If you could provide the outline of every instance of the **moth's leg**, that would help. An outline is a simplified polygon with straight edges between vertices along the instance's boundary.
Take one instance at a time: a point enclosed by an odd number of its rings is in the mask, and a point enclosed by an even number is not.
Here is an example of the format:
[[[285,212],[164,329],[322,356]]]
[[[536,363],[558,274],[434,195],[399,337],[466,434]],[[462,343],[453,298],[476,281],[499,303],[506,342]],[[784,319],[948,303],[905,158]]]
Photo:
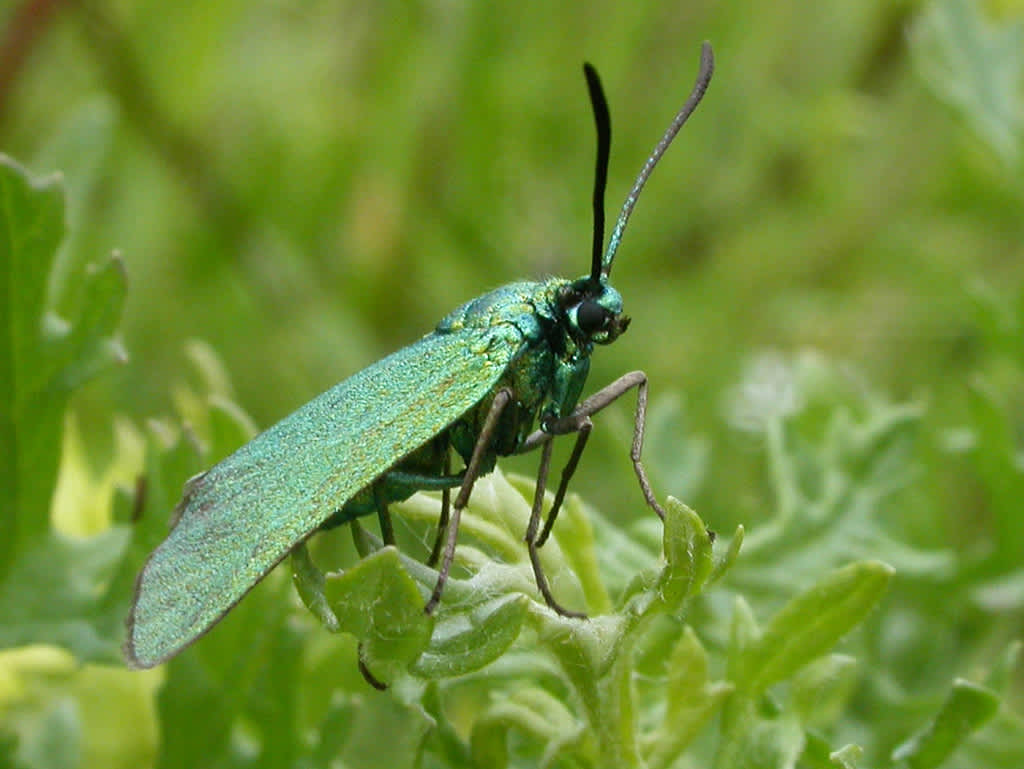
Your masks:
[[[383,485],[381,481],[377,481],[373,485],[372,489],[376,508],[380,526],[381,536],[385,546],[394,545],[395,543],[393,526]]]
[[[146,474],[138,474],[135,479],[132,507],[130,522],[135,523],[141,520],[147,503],[148,480]]]
[[[592,421],[587,417],[580,422],[577,432],[577,437],[571,454],[563,469],[552,507],[537,542],[537,547],[543,546],[551,532],[555,520],[563,502],[569,483],[577,468],[579,460],[586,445],[593,427]]]
[[[349,523],[355,549],[360,558],[367,558],[373,551],[373,547],[369,539],[366,531],[357,519],[353,519]]]
[[[549,521],[552,521],[565,494],[569,479],[575,469],[574,460],[578,461],[581,452],[580,439],[585,445],[584,431],[588,435],[590,428],[583,426],[589,424],[591,417],[612,403],[631,389],[636,388],[637,400],[634,416],[634,432],[630,455],[646,503],[664,520],[665,512],[655,497],[641,459],[646,419],[648,379],[643,371],[634,371],[624,375],[580,403],[570,415],[551,422],[529,436],[524,443],[521,451],[526,451],[555,435],[579,433],[580,437],[563,474],[556,496],[556,504],[549,515]],[[546,526],[539,541],[542,545],[550,526]]]
[[[381,536],[385,545],[394,545],[394,539],[393,528],[386,498],[381,481],[377,481],[371,486],[380,526]],[[360,558],[367,558],[375,549],[369,538],[368,533],[357,518],[352,518],[349,523],[355,549]]]
[[[378,514],[382,538],[385,545],[394,545],[395,541],[393,527],[389,510],[389,504],[385,494],[386,483],[402,485],[414,490],[434,491],[441,490],[446,499],[449,489],[460,486],[464,480],[464,472],[453,475],[448,474],[450,461],[446,459],[444,475],[432,475],[401,470],[390,470],[378,479],[370,488],[374,498],[374,505]],[[374,546],[365,530],[356,517],[349,521],[357,553],[364,558],[374,551]],[[442,510],[442,520],[446,520],[446,512]]]
[[[442,544],[449,520],[450,510],[450,487],[445,487],[442,491],[442,507],[437,532],[431,552],[426,562],[429,567],[436,567],[441,551]],[[450,454],[446,451],[443,466],[443,472],[446,477],[450,474]]]
[[[541,542],[537,540],[537,531],[541,515],[544,496],[550,465],[553,441],[547,440],[543,444],[532,509],[525,537],[529,555],[538,588],[548,606],[562,616],[578,618],[585,618],[586,614],[565,609],[557,602],[552,594],[541,564],[538,551]],[[542,535],[542,540],[546,536],[553,518],[549,517]]]
[[[293,548],[290,555],[293,583],[303,602],[325,628],[334,633],[339,632],[340,626],[337,618],[330,606],[325,595],[325,576],[313,562],[307,548],[306,542],[302,541]]]
[[[492,445],[502,412],[513,399],[513,394],[509,388],[501,388],[496,394],[480,431],[469,462],[465,470],[459,492],[453,505],[447,527],[444,547],[442,552],[437,582],[424,608],[425,613],[431,614],[438,604],[453,561],[461,512],[468,502],[474,483],[479,476],[483,457]]]
[[[358,668],[365,681],[371,686],[379,691],[385,691],[389,688],[388,684],[381,681],[373,675],[366,664],[364,650],[362,642],[360,642],[357,647],[358,659]]]

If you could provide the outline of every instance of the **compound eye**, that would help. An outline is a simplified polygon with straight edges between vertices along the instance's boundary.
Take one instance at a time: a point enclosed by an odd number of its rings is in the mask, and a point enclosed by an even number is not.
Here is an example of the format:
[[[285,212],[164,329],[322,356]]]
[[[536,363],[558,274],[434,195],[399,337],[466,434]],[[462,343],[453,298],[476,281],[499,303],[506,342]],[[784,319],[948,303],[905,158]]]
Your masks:
[[[608,315],[607,310],[596,302],[589,300],[585,300],[577,307],[576,318],[577,326],[584,335],[590,336],[601,330],[606,326]]]

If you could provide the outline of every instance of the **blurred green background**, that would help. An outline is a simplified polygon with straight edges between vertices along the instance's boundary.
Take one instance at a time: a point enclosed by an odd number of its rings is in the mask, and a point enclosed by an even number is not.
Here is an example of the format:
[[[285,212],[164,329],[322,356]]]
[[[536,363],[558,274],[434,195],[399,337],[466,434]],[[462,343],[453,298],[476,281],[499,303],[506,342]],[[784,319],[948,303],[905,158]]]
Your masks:
[[[917,77],[908,36],[928,7],[914,2],[738,3],[473,3],[97,2],[12,5],[8,20],[32,6],[44,12],[0,98],[0,143],[37,172],[63,170],[75,207],[72,231],[75,258],[98,260],[114,248],[122,252],[131,281],[123,332],[132,362],[91,387],[78,403],[90,442],[102,444],[112,406],[136,419],[170,411],[169,386],[184,375],[183,341],[202,337],[222,356],[242,404],[264,427],[330,385],[426,331],[457,303],[511,279],[584,272],[589,248],[593,129],[579,64],[589,59],[602,71],[612,110],[614,133],[608,207],[612,218],[641,162],[692,84],[701,40],[714,43],[719,65],[707,99],[655,175],[634,217],[613,276],[635,321],[627,338],[594,358],[594,386],[634,367],[648,371],[654,394],[681,394],[695,430],[722,432],[722,394],[754,350],[812,348],[853,365],[868,381],[895,396],[926,395],[942,423],[956,424],[967,376],[979,363],[969,287],[978,279],[1000,288],[1018,285],[1023,270],[1020,165],[1013,169]],[[699,509],[734,509],[745,458],[714,444],[712,475]],[[588,455],[579,488],[623,486],[622,435],[599,429],[594,454],[619,453],[622,475],[592,472],[601,462]],[[95,144],[82,144],[81,121],[95,123]],[[1005,18],[1021,6],[1005,2],[986,9]]]
[[[184,345],[205,339],[222,359],[240,403],[263,428],[331,385],[427,331],[458,303],[510,280],[587,271],[594,135],[580,63],[590,60],[602,74],[614,125],[607,209],[611,220],[647,154],[691,87],[703,39],[713,42],[718,66],[707,97],[655,173],[634,214],[612,275],[634,323],[623,340],[595,355],[588,392],[635,367],[646,370],[661,407],[682,440],[700,436],[708,450],[698,486],[670,453],[653,458],[658,493],[680,495],[715,528],[756,527],[770,503],[757,441],[730,425],[728,400],[751,360],[768,349],[789,357],[811,348],[846,372],[855,388],[927,404],[914,486],[891,509],[891,526],[920,545],[985,549],[990,499],[971,463],[944,450],[968,418],[968,382],[982,374],[992,383],[1020,436],[1024,376],[981,331],[981,297],[1012,304],[1024,277],[1024,187],[1021,157],[1021,3],[854,1],[473,3],[443,2],[37,2],[8,3],[0,86],[0,147],[38,173],[60,170],[66,175],[71,218],[66,264],[98,261],[117,248],[127,265],[129,291],[122,330],[129,363],[89,385],[73,403],[91,459],[101,468],[113,453],[112,413],[138,421],[176,413],[175,392],[192,377]],[[600,422],[573,488],[615,518],[643,513],[627,457],[631,407],[625,403]],[[528,473],[535,459],[509,463]]]

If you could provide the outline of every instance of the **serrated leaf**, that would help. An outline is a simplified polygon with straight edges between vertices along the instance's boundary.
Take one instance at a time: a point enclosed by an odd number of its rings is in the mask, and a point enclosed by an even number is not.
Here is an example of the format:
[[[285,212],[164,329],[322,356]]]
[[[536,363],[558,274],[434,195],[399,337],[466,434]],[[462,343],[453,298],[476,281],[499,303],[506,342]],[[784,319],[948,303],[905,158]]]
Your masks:
[[[133,594],[136,577],[149,554],[165,538],[170,527],[169,515],[180,496],[184,482],[200,469],[200,458],[197,446],[186,436],[180,436],[171,443],[157,423],[152,423],[149,430],[143,470],[131,495],[117,505],[116,523],[130,524],[131,536],[123,559],[115,576],[111,581],[105,598],[100,601],[103,615],[110,624],[110,632],[122,639],[124,631],[124,622]]]
[[[811,589],[793,599],[772,618],[757,641],[750,645],[741,659],[735,682],[740,689],[753,695],[786,678],[829,650],[847,633],[860,623],[881,597],[893,572],[890,566],[876,561],[864,561],[851,564],[832,572]]]
[[[422,766],[422,744],[425,734],[431,725],[426,715],[419,706],[402,703],[397,697],[385,696],[366,697],[354,711],[354,720],[344,750],[325,765],[325,769],[336,767],[347,769],[417,769]]]
[[[570,494],[564,502],[563,509],[553,530],[554,535],[562,550],[564,559],[580,582],[585,598],[585,605],[590,613],[602,614],[611,610],[612,602],[603,580],[595,546],[595,534],[589,510],[577,494]]]
[[[66,203],[67,235],[49,277],[49,296],[62,314],[81,303],[80,282],[77,277],[90,255],[84,251],[92,234],[88,218],[94,202],[104,194],[103,185],[109,181],[105,173],[110,167],[117,108],[109,94],[93,97],[83,95],[86,100],[68,115],[32,159],[31,166],[42,169],[61,169],[69,192]]]
[[[931,769],[940,765],[971,734],[991,718],[999,708],[1000,697],[989,689],[959,678],[938,712],[928,725],[893,751],[892,757],[894,761],[905,761],[911,769]]]

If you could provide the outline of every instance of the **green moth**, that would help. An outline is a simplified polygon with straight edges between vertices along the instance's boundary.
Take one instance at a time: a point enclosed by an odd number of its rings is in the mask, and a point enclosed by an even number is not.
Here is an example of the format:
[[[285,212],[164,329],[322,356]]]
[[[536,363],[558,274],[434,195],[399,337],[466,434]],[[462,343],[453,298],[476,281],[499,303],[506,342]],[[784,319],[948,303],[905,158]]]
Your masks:
[[[610,116],[598,76],[589,64],[584,69],[597,126],[598,144],[593,202],[594,224],[591,270],[585,277],[512,283],[471,300],[444,318],[433,332],[336,385],[187,483],[168,535],[147,560],[137,580],[124,652],[130,666],[146,669],[169,659],[204,634],[280,561],[315,532],[376,512],[386,544],[394,541],[388,506],[422,490],[443,491],[437,542],[429,561],[439,572],[424,610],[431,613],[439,602],[453,560],[460,517],[477,478],[493,470],[498,457],[541,449],[533,512],[524,536],[539,590],[551,609],[565,616],[585,616],[562,608],[551,594],[536,551],[545,543],[592,428],[591,417],[627,392],[637,391],[631,457],[646,504],[664,518],[641,463],[648,381],[642,370],[629,373],[580,401],[594,347],[614,342],[629,326],[621,296],[608,281],[614,258],[639,193],[662,155],[704,95],[713,71],[712,47],[705,42],[694,89],[650,155],[628,195],[604,252],[604,190],[610,149]],[[577,436],[550,511],[541,528],[541,509],[555,435]],[[464,466],[452,473],[453,454]]]

